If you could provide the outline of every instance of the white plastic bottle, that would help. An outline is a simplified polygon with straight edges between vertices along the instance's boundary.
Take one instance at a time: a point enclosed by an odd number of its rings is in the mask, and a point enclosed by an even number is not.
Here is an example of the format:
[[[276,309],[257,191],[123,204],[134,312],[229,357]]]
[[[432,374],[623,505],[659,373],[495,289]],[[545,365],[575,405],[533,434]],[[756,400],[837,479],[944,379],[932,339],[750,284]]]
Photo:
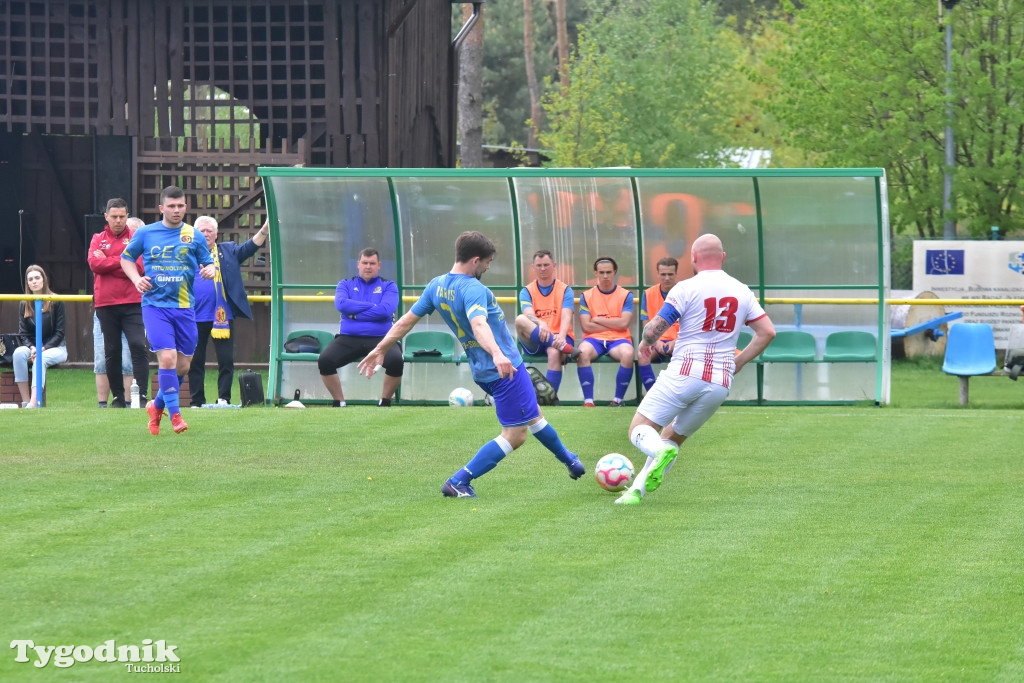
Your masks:
[[[134,409],[138,409],[141,407],[140,402],[140,389],[135,379],[133,379],[130,388],[130,406]]]

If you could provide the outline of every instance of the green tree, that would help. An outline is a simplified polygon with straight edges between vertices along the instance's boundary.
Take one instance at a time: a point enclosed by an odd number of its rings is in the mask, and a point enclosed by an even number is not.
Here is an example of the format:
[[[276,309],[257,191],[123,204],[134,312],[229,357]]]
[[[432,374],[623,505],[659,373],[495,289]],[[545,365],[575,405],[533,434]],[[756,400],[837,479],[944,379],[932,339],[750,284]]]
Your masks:
[[[732,141],[728,126],[736,107],[738,93],[730,85],[731,74],[738,57],[735,40],[727,40],[725,31],[715,20],[715,4],[691,0],[636,0],[627,4],[610,0],[592,0],[591,9],[597,17],[582,31],[570,65],[570,88],[564,93],[549,89],[544,106],[551,130],[541,134],[541,145],[551,152],[554,165],[631,165],[645,167],[720,166]]]
[[[547,79],[549,88],[543,104],[553,130],[540,133],[539,140],[554,165],[566,167],[582,167],[634,165],[634,158],[630,156],[628,145],[623,139],[623,131],[630,127],[630,123],[620,104],[632,97],[632,87],[616,77],[615,68],[609,56],[598,49],[596,42],[583,33],[580,37],[578,46],[572,55],[570,84],[565,92],[550,88],[551,77]]]
[[[762,28],[763,16],[778,12],[783,4],[782,0],[717,0],[717,13],[719,17],[726,21],[739,33],[745,36],[756,33]]]
[[[765,106],[788,131],[789,142],[829,166],[879,166],[887,169],[893,232],[915,232],[919,237],[932,238],[942,235],[942,196],[947,99],[945,95],[944,34],[936,21],[935,5],[926,6],[912,0],[894,0],[885,3],[806,0],[802,9],[793,10],[792,21],[776,24],[786,38],[769,60],[773,79]],[[1021,169],[1024,135],[1021,94],[1024,89],[1024,6],[1013,0],[967,0],[945,17],[954,22],[953,97],[952,102],[956,163],[954,174],[954,217],[972,235],[986,234],[992,224],[1015,230],[1024,227],[1024,218],[1013,209],[1021,204]]]
[[[486,145],[514,146],[529,140],[530,134],[528,122],[532,116],[524,50],[524,6],[521,0],[504,0],[486,3],[487,22],[485,28],[483,74],[484,103],[483,140]],[[556,34],[554,24],[555,9],[550,0],[534,0],[532,15],[534,47],[532,54],[539,82],[543,83],[547,77],[552,76],[551,83],[556,83]],[[576,40],[576,27],[587,21],[588,13],[582,3],[574,2],[567,6],[570,43]],[[453,21],[453,29],[457,29],[462,16],[460,12],[459,18]]]

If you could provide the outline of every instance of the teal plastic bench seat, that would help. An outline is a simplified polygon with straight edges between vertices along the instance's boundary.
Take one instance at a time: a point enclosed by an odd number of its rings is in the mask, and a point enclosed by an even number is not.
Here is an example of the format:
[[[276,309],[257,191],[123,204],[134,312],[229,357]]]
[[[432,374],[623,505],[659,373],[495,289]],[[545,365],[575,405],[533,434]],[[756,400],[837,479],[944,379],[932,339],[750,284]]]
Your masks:
[[[816,355],[816,344],[814,336],[808,332],[798,331],[782,331],[777,333],[776,337],[762,353],[759,359],[763,362],[814,362]]]
[[[321,330],[295,330],[288,334],[285,341],[286,344],[294,339],[304,336],[310,336],[316,338],[319,342],[319,348],[322,352],[334,339],[334,333]],[[280,361],[291,361],[316,362],[319,356],[319,352],[291,352],[283,351],[278,356]]]
[[[404,360],[408,363],[459,363],[462,359],[461,355],[456,352],[457,347],[455,337],[448,332],[432,330],[413,331],[405,336],[404,353]]]
[[[845,331],[833,332],[826,337],[825,349],[823,359],[828,362],[874,362],[877,358],[877,340],[874,334],[864,331],[849,330]]]

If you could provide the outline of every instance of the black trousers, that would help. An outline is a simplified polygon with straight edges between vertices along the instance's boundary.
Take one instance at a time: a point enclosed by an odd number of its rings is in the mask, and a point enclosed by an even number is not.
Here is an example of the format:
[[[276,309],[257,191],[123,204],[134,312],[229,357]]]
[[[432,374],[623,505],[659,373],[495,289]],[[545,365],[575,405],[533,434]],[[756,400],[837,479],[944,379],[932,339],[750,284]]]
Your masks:
[[[327,376],[337,374],[338,369],[352,362],[360,360],[366,356],[377,344],[384,337],[370,337],[338,334],[325,349],[322,349],[318,359],[318,368],[321,376]],[[393,377],[402,377],[404,369],[404,358],[400,344],[396,343],[387,351],[382,362],[386,375]]]
[[[226,340],[212,337],[213,322],[197,322],[198,339],[188,375],[192,406],[200,406],[207,402],[205,395],[205,366],[207,357],[208,341],[212,340],[216,353],[218,364],[218,377],[217,381],[218,397],[230,403],[234,371],[234,343],[235,331],[234,320],[229,321],[230,335]]]
[[[95,312],[100,324],[104,339],[104,354],[106,366],[106,372],[111,392],[115,398],[125,400],[123,378],[121,336],[123,332],[128,344],[133,366],[133,375],[138,385],[142,396],[148,395],[150,372],[148,346],[141,310],[141,304],[119,304],[96,308]]]

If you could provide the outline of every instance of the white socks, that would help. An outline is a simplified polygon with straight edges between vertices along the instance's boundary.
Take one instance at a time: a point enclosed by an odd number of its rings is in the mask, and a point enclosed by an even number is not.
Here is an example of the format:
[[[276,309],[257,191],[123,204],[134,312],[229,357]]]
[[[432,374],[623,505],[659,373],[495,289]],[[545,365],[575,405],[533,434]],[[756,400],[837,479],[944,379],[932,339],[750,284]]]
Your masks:
[[[630,435],[630,441],[635,446],[647,457],[649,462],[654,458],[663,445],[663,441],[657,431],[652,427],[648,425],[638,425]]]
[[[646,481],[649,470],[653,464],[659,451],[667,444],[676,445],[671,441],[662,439],[659,433],[652,427],[648,425],[640,425],[634,429],[630,436],[630,441],[646,456],[646,460],[640,471],[636,474],[628,491],[639,491],[642,496],[646,494]],[[675,464],[673,463],[666,468],[666,472]]]

